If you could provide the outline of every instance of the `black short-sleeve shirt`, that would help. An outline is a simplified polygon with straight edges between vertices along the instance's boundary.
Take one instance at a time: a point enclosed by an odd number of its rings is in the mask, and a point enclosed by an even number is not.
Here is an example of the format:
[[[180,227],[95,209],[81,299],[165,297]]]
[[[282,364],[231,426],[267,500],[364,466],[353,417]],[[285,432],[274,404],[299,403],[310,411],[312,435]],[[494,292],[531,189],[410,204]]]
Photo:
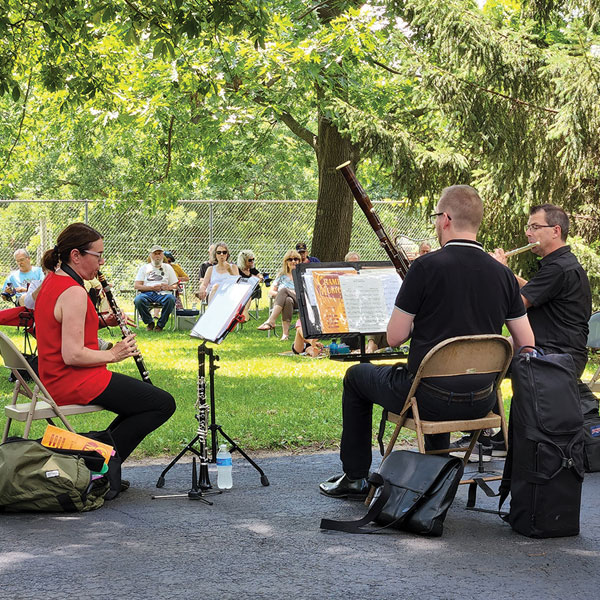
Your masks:
[[[571,251],[567,244],[539,260],[539,271],[521,290],[521,294],[533,305],[528,310],[528,315],[535,337],[537,345],[543,348],[546,352],[567,353],[572,356],[579,376],[583,373],[587,360],[587,350],[588,324],[591,314],[591,291],[587,275]]]
[[[408,362],[408,370],[414,374],[423,358],[428,351],[441,341],[456,336],[486,334],[500,334],[505,321],[521,318],[526,314],[516,279],[511,271],[486,253],[478,242],[467,240],[451,240],[440,249],[417,258],[412,264],[398,294],[395,305],[397,309],[414,316],[414,322]]]
[[[252,276],[257,276],[261,273],[254,267],[253,267],[249,269],[249,274],[245,274],[240,268],[239,273],[242,278],[249,278]]]

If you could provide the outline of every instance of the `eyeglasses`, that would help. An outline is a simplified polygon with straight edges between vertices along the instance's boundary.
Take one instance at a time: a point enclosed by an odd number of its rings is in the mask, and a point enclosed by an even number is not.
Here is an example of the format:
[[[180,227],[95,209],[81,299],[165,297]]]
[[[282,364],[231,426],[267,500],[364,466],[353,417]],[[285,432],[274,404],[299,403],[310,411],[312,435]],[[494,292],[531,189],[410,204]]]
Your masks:
[[[86,250],[81,250],[80,252],[83,254],[88,254],[92,255],[96,257],[100,260],[100,259],[104,258],[102,252],[99,253],[94,251]]]
[[[451,216],[444,212],[436,212],[438,213],[433,213],[429,215],[429,218],[430,224],[433,224],[435,220],[438,216],[441,216],[445,214],[450,222],[452,220]]]
[[[248,262],[252,262],[255,261],[255,258],[248,258],[247,260]]]
[[[556,226],[554,225],[546,225],[534,223],[533,223],[526,225],[525,232],[529,230],[536,231],[542,228],[552,228]]]
[[[292,262],[300,262],[300,259],[298,258],[288,258],[287,261]]]
[[[220,251],[218,250],[214,252],[216,253],[214,254],[219,255],[227,255],[228,253],[229,252],[224,250]]]

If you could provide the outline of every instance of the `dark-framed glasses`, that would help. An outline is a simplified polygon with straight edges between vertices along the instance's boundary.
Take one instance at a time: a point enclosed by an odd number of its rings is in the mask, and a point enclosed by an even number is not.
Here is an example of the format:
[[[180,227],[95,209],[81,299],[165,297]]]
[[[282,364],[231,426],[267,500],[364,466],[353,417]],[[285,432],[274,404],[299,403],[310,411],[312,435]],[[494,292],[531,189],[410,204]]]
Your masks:
[[[449,221],[453,220],[452,219],[451,216],[444,212],[436,212],[438,213],[433,213],[429,215],[429,220],[430,224],[434,224],[435,220],[438,216],[446,215]]]
[[[224,250],[216,250],[215,253],[217,255],[227,255],[228,253],[228,251]]]
[[[556,226],[554,225],[548,225],[533,223],[526,225],[525,232],[529,230],[536,231],[542,228],[553,228]]]
[[[253,256],[252,258],[248,258],[247,261],[250,262],[254,262],[255,260],[255,259]]]
[[[293,258],[288,258],[287,261],[292,262],[300,262],[301,259],[297,258],[295,258],[291,257]]]

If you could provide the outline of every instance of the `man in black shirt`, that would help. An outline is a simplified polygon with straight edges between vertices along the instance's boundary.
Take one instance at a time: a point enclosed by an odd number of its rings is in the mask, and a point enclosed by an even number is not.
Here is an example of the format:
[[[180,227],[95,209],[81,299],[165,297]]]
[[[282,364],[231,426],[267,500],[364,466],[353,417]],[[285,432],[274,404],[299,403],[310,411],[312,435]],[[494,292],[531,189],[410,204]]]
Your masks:
[[[476,240],[483,213],[483,205],[476,191],[469,186],[459,185],[444,189],[434,214],[436,232],[442,249],[417,258],[412,264],[398,294],[387,332],[389,344],[395,347],[412,337],[407,367],[360,364],[349,369],[344,380],[343,397],[343,429],[340,452],[344,473],[320,484],[320,493],[337,498],[364,498],[368,488],[366,480],[371,462],[372,410],[374,402],[395,413],[401,410],[420,362],[428,351],[441,341],[455,336],[500,333],[504,324],[508,327],[516,346],[533,344],[534,340],[515,278],[510,271],[487,254]],[[469,403],[427,394],[421,388],[417,397],[421,418],[428,420],[443,420],[481,417],[489,412],[497,400],[493,392]],[[451,378],[439,386],[457,393],[482,391],[491,383],[488,375]],[[448,448],[449,433],[426,437],[426,449]]]
[[[537,344],[547,353],[567,353],[573,357],[578,378],[583,374],[587,360],[588,321],[591,315],[591,293],[587,275],[566,243],[569,230],[569,221],[565,212],[559,207],[549,204],[531,207],[526,233],[529,242],[540,242],[530,251],[541,257],[536,275],[529,281],[517,276],[522,296]],[[598,412],[598,401],[585,384],[579,382],[583,414]],[[502,250],[497,249],[494,256],[505,265],[506,259]]]

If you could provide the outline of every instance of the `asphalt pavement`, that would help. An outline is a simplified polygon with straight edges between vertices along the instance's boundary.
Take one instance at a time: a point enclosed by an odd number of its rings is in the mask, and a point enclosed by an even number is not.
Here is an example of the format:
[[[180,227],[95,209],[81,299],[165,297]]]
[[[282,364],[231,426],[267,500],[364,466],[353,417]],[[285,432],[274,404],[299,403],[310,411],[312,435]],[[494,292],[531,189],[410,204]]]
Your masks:
[[[318,483],[341,470],[338,457],[333,451],[312,454],[253,456],[271,481],[269,487],[262,487],[258,473],[240,455],[234,455],[233,489],[210,498],[211,506],[186,497],[191,485],[191,459],[182,460],[167,474],[165,486],[159,490],[154,485],[169,459],[127,463],[123,475],[132,482],[130,489],[95,512],[71,514],[1,514],[0,593],[1,600],[61,599],[190,599],[227,600],[299,598],[308,600],[375,599],[383,598],[420,599],[573,599],[597,597],[597,574],[600,568],[600,473],[586,476],[583,489],[580,536],[540,540],[520,536],[495,515],[465,510],[468,489],[462,485],[446,519],[443,537],[430,538],[394,531],[371,535],[355,535],[319,530],[320,518],[357,519],[367,510],[361,503],[331,499],[318,494]],[[495,508],[495,501],[479,494],[479,507]],[[184,493],[184,497],[152,499],[153,495]],[[215,466],[210,466],[211,481],[216,488]]]

